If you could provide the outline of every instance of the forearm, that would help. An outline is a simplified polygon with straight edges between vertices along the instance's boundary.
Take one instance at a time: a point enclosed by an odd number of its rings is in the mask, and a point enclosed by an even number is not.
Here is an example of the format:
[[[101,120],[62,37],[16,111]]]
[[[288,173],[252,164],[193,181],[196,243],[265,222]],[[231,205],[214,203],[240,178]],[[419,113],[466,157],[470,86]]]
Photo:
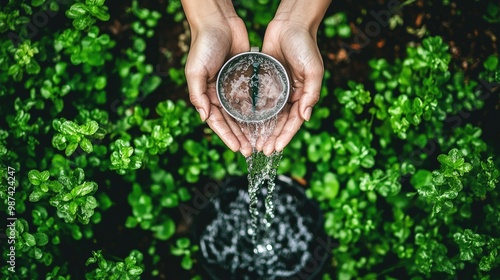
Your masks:
[[[205,24],[211,22],[230,19],[231,18],[238,17],[234,9],[232,2],[229,0],[181,0],[182,5],[188,22],[191,27],[196,29]]]
[[[316,33],[323,18],[325,13],[329,6],[332,0],[282,0],[280,4],[273,20],[282,21],[289,21],[296,22],[301,24],[305,24],[312,34]]]

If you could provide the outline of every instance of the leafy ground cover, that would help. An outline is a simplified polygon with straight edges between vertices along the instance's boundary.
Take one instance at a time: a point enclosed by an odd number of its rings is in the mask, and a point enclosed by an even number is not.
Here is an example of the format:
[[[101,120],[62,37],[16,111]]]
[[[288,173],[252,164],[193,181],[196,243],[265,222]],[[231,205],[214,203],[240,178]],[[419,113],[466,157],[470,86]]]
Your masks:
[[[245,158],[228,150],[219,138],[202,123],[187,98],[183,66],[189,44],[189,33],[179,1],[34,0],[30,1],[4,1],[0,14],[0,157],[2,216],[2,275],[14,279],[202,279],[207,277],[199,263],[199,248],[192,234],[194,219],[228,176],[246,175]],[[497,44],[500,10],[496,1],[384,1],[334,1],[317,34],[326,69],[321,98],[312,116],[285,150],[279,172],[302,182],[310,198],[319,201],[325,217],[325,231],[335,244],[321,279],[493,279],[500,273],[499,142],[500,101],[499,96],[500,69]],[[252,45],[258,45],[279,1],[234,1],[238,13],[245,19]],[[12,227],[8,218],[17,218]],[[8,264],[15,252],[14,265]]]

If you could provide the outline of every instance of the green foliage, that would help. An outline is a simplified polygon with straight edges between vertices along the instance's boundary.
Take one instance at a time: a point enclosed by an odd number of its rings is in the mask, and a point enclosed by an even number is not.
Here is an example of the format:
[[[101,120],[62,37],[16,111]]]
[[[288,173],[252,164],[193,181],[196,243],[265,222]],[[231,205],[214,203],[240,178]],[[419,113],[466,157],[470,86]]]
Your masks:
[[[310,121],[297,134],[285,150],[279,172],[309,182],[308,196],[319,201],[325,216],[325,231],[340,244],[332,253],[337,272],[330,279],[371,279],[381,271],[388,277],[400,278],[402,272],[409,279],[435,278],[439,275],[460,275],[465,273],[471,277],[486,277],[491,270],[499,266],[497,258],[498,225],[486,225],[483,218],[491,222],[498,218],[497,212],[499,172],[491,150],[482,139],[482,130],[469,124],[462,125],[468,115],[467,111],[480,109],[484,104],[477,82],[465,76],[463,72],[450,70],[451,58],[446,44],[438,37],[423,39],[422,44],[407,48],[407,56],[391,63],[383,59],[370,60],[372,85],[360,84],[349,81],[346,89],[338,88],[332,91],[336,102],[322,102],[327,95],[323,93]],[[487,58],[480,79],[497,67],[495,58]],[[330,133],[320,130],[321,124],[334,126],[335,130]],[[431,164],[432,159],[437,163],[437,168]]]
[[[497,3],[493,1],[488,1],[488,3],[487,8],[483,17],[484,20],[490,23],[500,23],[500,5]]]
[[[484,61],[483,65],[486,71],[485,71],[480,74],[480,78],[481,78],[487,81],[485,82],[492,83],[499,83],[500,81],[500,65],[498,56],[494,55],[491,55],[487,57],[488,58]]]
[[[137,279],[141,279],[140,277],[144,270],[142,263],[143,259],[143,254],[136,250],[132,250],[129,255],[122,261],[117,261],[117,262],[106,260],[102,254],[101,250],[96,251],[98,252],[92,251],[92,257],[88,258],[85,264],[87,266],[94,264],[97,264],[97,268],[96,268],[90,272],[86,273],[86,279],[131,279],[129,280]]]
[[[108,8],[104,4],[105,0],[86,0],[84,4],[83,1],[72,4],[72,6],[66,12],[67,17],[73,20],[73,26],[78,30],[83,30],[95,24],[96,18],[102,21],[107,21],[110,17],[109,13],[107,12]]]
[[[157,11],[152,11],[148,9],[139,7],[139,3],[137,0],[133,0],[132,5],[130,9],[133,13],[139,20],[134,21],[131,26],[135,33],[139,35],[146,35],[146,37],[152,37],[154,34],[154,29],[152,29],[158,25],[158,21],[161,17],[161,13]]]
[[[347,21],[347,17],[345,13],[339,12],[327,17],[323,18],[324,30],[324,35],[328,38],[332,38],[336,36],[343,38],[349,38],[351,35],[351,30],[348,22]]]
[[[76,168],[71,174],[61,175],[55,180],[49,180],[50,174],[48,170],[41,172],[32,169],[28,174],[29,181],[34,185],[34,189],[29,196],[30,202],[37,202],[48,197],[50,205],[56,208],[58,217],[63,218],[66,223],[71,223],[76,220],[84,224],[88,224],[94,213],[94,210],[97,206],[97,200],[93,195],[97,189],[97,183],[90,181],[84,181],[85,174],[81,168]]]
[[[273,18],[280,2],[279,0],[261,0],[257,1],[249,0],[243,0],[239,1],[234,1],[235,8],[237,13],[241,18],[245,19],[245,23],[247,27],[248,34],[251,47],[252,46],[262,46],[264,30],[267,25]]]
[[[104,27],[103,21],[107,21],[111,16],[104,1],[80,1],[59,5],[57,1],[10,1],[0,13],[0,47],[0,108],[5,117],[2,121],[0,135],[1,200],[7,201],[6,172],[8,165],[18,171],[15,210],[18,217],[16,224],[16,273],[12,274],[6,265],[2,267],[1,275],[14,279],[37,279],[44,276],[48,279],[68,279],[78,272],[68,270],[68,259],[60,246],[89,250],[96,224],[100,223],[106,210],[117,205],[110,197],[119,185],[130,198],[131,212],[123,214],[136,221],[137,227],[128,222],[128,232],[152,232],[154,240],[169,240],[177,227],[173,217],[178,205],[191,199],[191,187],[177,171],[164,172],[176,164],[174,158],[186,154],[182,148],[183,139],[201,124],[195,110],[184,101],[159,100],[152,107],[146,98],[160,87],[162,80],[146,60],[148,41],[153,35],[161,16],[161,12],[139,6],[139,1],[133,1],[126,11],[131,18],[131,36],[117,43],[117,36]],[[86,276],[92,279],[138,279],[144,269],[141,253],[135,252],[123,262],[106,261],[98,251],[89,260],[88,264],[96,262],[98,267]],[[48,24],[36,30],[36,37],[28,36],[25,27],[37,12],[48,15]],[[132,183],[139,172],[150,172],[150,185],[138,190]],[[218,139],[216,146],[221,150],[223,143]],[[2,243],[2,249],[8,249],[7,244]],[[65,18],[71,19],[66,21],[54,22]],[[107,175],[117,173],[119,177]]]
[[[168,3],[166,11],[168,14],[173,15],[174,20],[175,22],[179,22],[183,20],[185,17],[180,0],[169,0]]]
[[[13,77],[14,81],[21,81],[23,77],[23,73],[25,70],[27,74],[38,74],[40,71],[40,66],[34,57],[40,51],[36,46],[32,46],[30,41],[24,41],[18,48],[14,50],[14,46],[12,44],[8,51],[14,54],[14,59],[16,63],[11,65],[8,69],[8,75]]]
[[[138,184],[133,184],[132,192],[128,195],[128,201],[132,209],[132,216],[128,217],[125,223],[125,227],[133,228],[138,226],[145,230],[151,230],[156,238],[160,240],[167,240],[175,233],[176,225],[173,218],[167,214],[165,210],[178,207],[179,203],[187,201],[192,198],[187,188],[183,187],[177,187],[175,183],[173,175],[163,170],[158,169],[152,172],[151,177],[153,181],[149,188],[143,188]]]
[[[171,254],[175,256],[182,256],[181,267],[186,270],[191,270],[195,261],[194,256],[193,255],[199,250],[199,246],[197,245],[191,245],[191,242],[189,238],[184,237],[176,240],[175,246],[171,244],[170,250]]]
[[[218,136],[200,121],[196,110],[171,89],[187,87],[183,70],[173,62],[164,76],[150,63],[156,59],[159,22],[165,10],[180,27],[185,18],[179,0],[160,2],[162,11],[150,2],[73,1],[66,4],[61,1],[31,0],[27,1],[7,1],[0,12],[0,79],[0,110],[5,118],[0,120],[0,187],[1,211],[8,211],[9,193],[15,197],[16,274],[12,274],[5,265],[0,270],[4,279],[68,279],[85,277],[89,279],[135,279],[160,276],[166,260],[175,260],[194,279],[198,279],[198,247],[185,231],[190,222],[181,220],[178,208],[185,203],[192,206],[201,185],[209,181],[247,174],[244,156],[229,150]],[[454,65],[446,43],[439,37],[430,37],[407,46],[406,54],[395,60],[374,59],[369,62],[371,82],[362,84],[347,80],[346,88],[331,89],[332,75],[326,71],[319,101],[310,120],[306,122],[283,152],[279,173],[289,175],[305,185],[308,196],[318,201],[324,213],[325,231],[338,245],[333,251],[325,279],[428,279],[441,278],[493,279],[500,265],[498,254],[500,225],[499,163],[491,142],[487,142],[482,130],[468,121],[469,112],[483,107],[499,79],[498,55],[490,55],[482,62],[479,77],[471,77]],[[278,0],[235,1],[237,12],[245,19],[252,45],[261,45],[265,28],[279,4]],[[345,12],[325,17],[318,39],[352,36]],[[102,243],[102,234],[94,231],[103,228],[141,242],[124,244],[130,255],[124,259],[115,256],[114,247]],[[40,10],[48,15],[48,23],[30,36],[26,27]],[[71,261],[67,254],[83,254],[89,257],[86,270],[73,271],[84,266]],[[9,167],[16,170],[16,183],[7,182]],[[120,217],[103,226],[110,209]],[[391,17],[389,29],[403,20],[399,14]],[[107,6],[124,7],[121,15],[111,13]],[[497,16],[493,7],[486,16],[490,20]],[[5,253],[10,249],[6,241],[0,245]],[[184,64],[186,53],[175,53]],[[15,193],[7,188],[12,185],[16,186]]]
[[[54,135],[52,139],[52,145],[59,150],[65,150],[66,156],[71,156],[79,146],[85,153],[93,153],[93,146],[91,140],[95,139],[98,140],[102,139],[105,135],[106,131],[99,128],[99,124],[95,120],[90,120],[80,126],[74,122],[63,119],[54,119],[53,124],[54,129],[59,132]]]

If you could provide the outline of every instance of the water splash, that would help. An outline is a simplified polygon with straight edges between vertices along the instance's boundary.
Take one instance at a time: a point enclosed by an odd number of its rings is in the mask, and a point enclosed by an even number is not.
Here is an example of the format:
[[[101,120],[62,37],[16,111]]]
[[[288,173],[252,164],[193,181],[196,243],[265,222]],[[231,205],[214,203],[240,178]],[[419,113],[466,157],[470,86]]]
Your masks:
[[[248,178],[248,189],[250,202],[249,203],[249,210],[251,217],[251,226],[248,233],[252,236],[252,241],[255,246],[254,253],[261,253],[265,251],[265,247],[268,251],[272,251],[272,244],[269,243],[265,245],[262,244],[263,240],[269,239],[267,228],[271,227],[272,221],[274,217],[274,199],[275,181],[277,170],[282,156],[282,152],[273,152],[272,156],[267,156],[260,152],[254,152],[251,156],[247,158]],[[267,191],[265,199],[265,214],[262,220],[259,219],[260,214],[257,208],[258,199],[257,194],[264,185],[267,183]],[[262,228],[263,236],[258,236]]]
[[[244,188],[247,184],[247,178],[237,178],[222,188],[218,196],[211,201],[211,207],[201,213],[197,224],[202,230],[200,237],[200,249],[203,255],[202,259],[213,279],[240,279],[245,280],[264,279],[268,280],[281,279],[311,279],[321,268],[328,255],[329,249],[317,241],[320,239],[327,240],[323,230],[323,222],[319,207],[315,201],[308,200],[301,187],[295,184],[289,179],[277,176],[275,189],[274,210],[275,218],[269,228],[260,228],[260,232],[267,232],[267,237],[263,238],[257,245],[253,244],[248,232],[251,225],[251,219],[248,207],[250,199],[248,191]],[[265,188],[259,188],[257,195],[260,199],[268,195]],[[258,209],[263,213],[265,201],[259,200],[257,204]]]

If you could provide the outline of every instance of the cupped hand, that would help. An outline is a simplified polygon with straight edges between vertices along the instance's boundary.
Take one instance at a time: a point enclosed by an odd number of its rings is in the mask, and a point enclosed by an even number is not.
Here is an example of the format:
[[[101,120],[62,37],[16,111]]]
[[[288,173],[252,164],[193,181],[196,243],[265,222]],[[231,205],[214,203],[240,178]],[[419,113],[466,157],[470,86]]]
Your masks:
[[[192,28],[191,46],[187,58],[185,70],[190,99],[191,102],[199,113],[202,120],[205,121],[232,151],[240,151],[243,155],[248,156],[252,154],[252,148],[248,140],[243,133],[238,123],[223,110],[219,101],[216,95],[216,78],[219,70],[228,58],[242,52],[249,51],[249,42],[246,28],[243,21],[238,17],[232,17],[230,18],[216,19],[206,22],[202,25],[196,28]]]
[[[256,150],[262,150],[266,155],[270,155],[274,151],[281,151],[291,140],[303,123],[309,120],[311,116],[313,107],[319,99],[324,71],[322,58],[318,48],[315,33],[302,23],[289,20],[274,20],[269,23],[265,34],[262,51],[278,59],[285,67],[289,73],[292,90],[287,106],[280,112],[275,130],[272,134],[262,146],[258,146]]]

